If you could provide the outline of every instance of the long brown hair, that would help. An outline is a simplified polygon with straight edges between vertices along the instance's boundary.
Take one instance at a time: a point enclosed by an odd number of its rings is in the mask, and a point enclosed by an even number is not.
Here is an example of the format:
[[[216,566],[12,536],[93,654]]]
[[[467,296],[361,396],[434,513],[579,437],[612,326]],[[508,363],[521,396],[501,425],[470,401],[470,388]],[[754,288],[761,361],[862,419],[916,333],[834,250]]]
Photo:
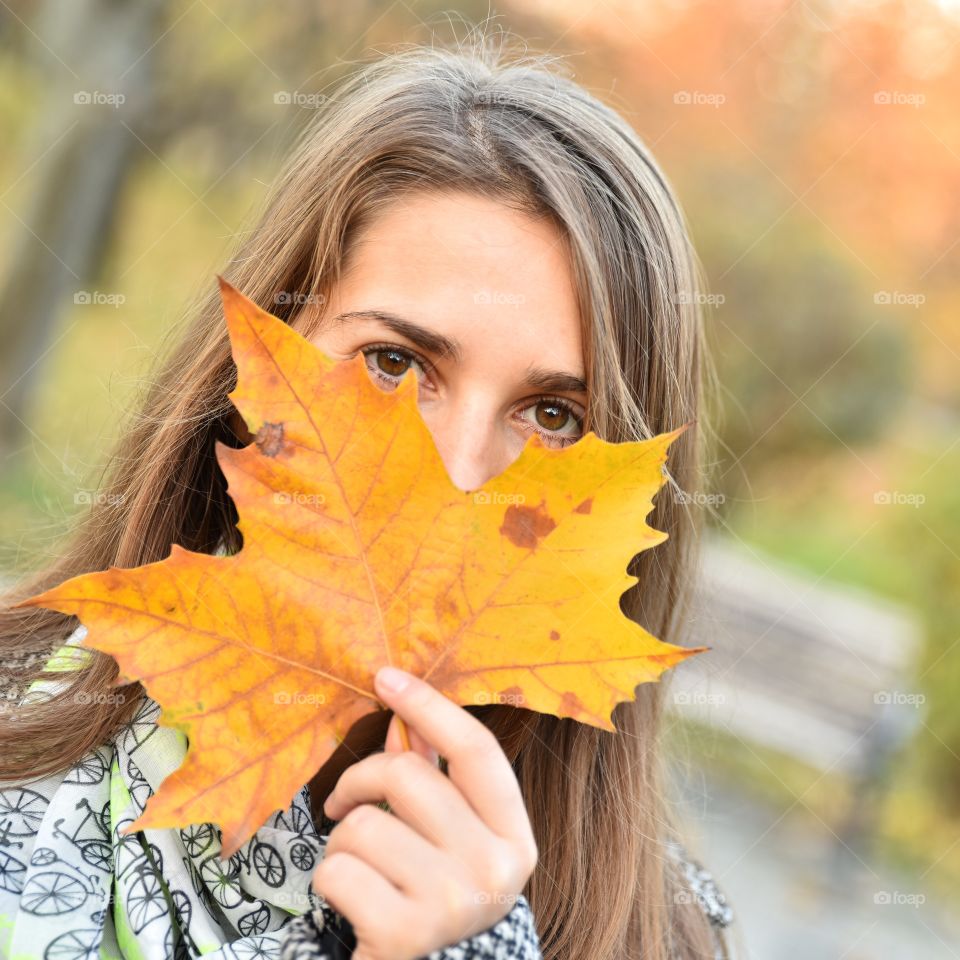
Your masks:
[[[701,272],[673,191],[640,138],[617,113],[570,80],[552,58],[507,54],[506,45],[483,38],[454,48],[407,46],[364,66],[324,100],[274,184],[271,194],[223,275],[250,298],[310,336],[323,317],[300,307],[331,290],[357,232],[405,190],[473,190],[556,222],[567,239],[580,299],[590,400],[586,426],[610,441],[642,439],[698,419],[671,447],[668,480],[648,521],[670,539],[633,559],[630,569],[640,580],[621,600],[625,613],[662,639],[679,643],[694,569],[698,522],[682,492],[696,488],[702,455],[704,363],[700,309]],[[657,742],[665,683],[646,683],[614,712],[617,733],[506,705],[470,707],[498,736],[517,773],[535,830],[541,859],[526,889],[548,960],[713,957],[712,931],[666,855],[665,840],[676,833],[663,798]],[[0,646],[8,683],[22,686],[39,676],[43,660],[77,626],[77,619],[40,608],[11,609],[8,605],[81,573],[146,564],[168,556],[172,542],[198,552],[241,548],[236,516],[213,452],[216,440],[236,447],[250,441],[227,396],[237,377],[218,294],[212,282],[180,340],[158,361],[157,374],[114,451],[101,489],[52,564],[14,587],[0,612]],[[66,689],[47,702],[0,714],[0,779],[32,779],[74,763],[128,720],[142,689],[136,683],[102,695],[118,675],[112,659],[94,652]]]

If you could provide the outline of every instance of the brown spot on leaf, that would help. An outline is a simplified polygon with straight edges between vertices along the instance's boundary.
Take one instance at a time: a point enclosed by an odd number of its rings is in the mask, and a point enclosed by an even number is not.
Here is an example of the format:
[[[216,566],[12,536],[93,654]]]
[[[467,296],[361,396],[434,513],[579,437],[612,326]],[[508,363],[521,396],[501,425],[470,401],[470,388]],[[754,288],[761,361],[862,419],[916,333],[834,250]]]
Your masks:
[[[434,606],[437,617],[441,620],[447,615],[456,616],[458,613],[457,603],[448,596],[442,595],[434,598]]]
[[[574,512],[585,514],[590,514],[592,509],[592,504],[593,498],[589,497],[583,501],[574,508]]]
[[[584,712],[584,708],[582,702],[577,694],[567,690],[563,695],[561,699],[559,714],[561,716],[570,716],[575,718]]]
[[[523,505],[510,505],[506,510],[500,532],[517,546],[532,549],[556,527],[556,522],[549,516],[542,503],[534,508]]]
[[[257,446],[265,456],[274,457],[278,455],[282,449],[284,436],[283,423],[274,423],[266,422],[258,429],[255,439]]]
[[[560,633],[556,630],[550,630],[550,639],[555,641],[560,639]]]

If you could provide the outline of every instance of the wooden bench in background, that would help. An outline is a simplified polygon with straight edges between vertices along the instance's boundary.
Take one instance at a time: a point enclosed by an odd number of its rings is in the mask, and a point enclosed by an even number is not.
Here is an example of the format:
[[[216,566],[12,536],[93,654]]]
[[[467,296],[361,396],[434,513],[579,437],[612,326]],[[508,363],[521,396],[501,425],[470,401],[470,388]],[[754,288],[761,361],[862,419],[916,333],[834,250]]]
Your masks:
[[[736,736],[748,744],[758,744],[802,761],[824,774],[849,777],[857,800],[837,831],[842,844],[856,846],[870,834],[874,803],[886,779],[891,758],[922,722],[924,697],[915,680],[922,633],[918,618],[910,611],[883,598],[800,571],[731,540],[709,535],[704,542],[700,583],[689,644],[707,643],[713,649],[680,665],[672,673],[668,709]]]

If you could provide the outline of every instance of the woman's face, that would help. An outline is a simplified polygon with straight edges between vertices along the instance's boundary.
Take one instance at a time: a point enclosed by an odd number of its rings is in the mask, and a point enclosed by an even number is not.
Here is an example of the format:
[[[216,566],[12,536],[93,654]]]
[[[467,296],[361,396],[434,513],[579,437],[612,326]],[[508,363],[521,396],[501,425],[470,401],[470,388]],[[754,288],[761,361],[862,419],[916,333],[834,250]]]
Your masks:
[[[392,390],[411,366],[419,381],[418,406],[454,485],[472,491],[515,461],[530,435],[538,431],[549,446],[564,446],[579,438],[587,400],[579,315],[571,270],[560,231],[546,220],[536,220],[489,199],[466,193],[444,195],[421,193],[397,201],[357,237],[341,281],[329,294],[321,331],[311,338],[329,357],[341,361],[363,351],[371,378],[385,390]]]

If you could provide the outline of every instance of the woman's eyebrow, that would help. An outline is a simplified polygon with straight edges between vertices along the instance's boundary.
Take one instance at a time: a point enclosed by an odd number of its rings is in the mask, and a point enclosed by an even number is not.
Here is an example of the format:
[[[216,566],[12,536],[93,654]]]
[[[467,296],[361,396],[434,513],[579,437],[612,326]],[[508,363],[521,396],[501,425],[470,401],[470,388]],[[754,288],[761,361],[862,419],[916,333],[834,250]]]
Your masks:
[[[377,321],[397,333],[405,337],[423,349],[443,357],[450,356],[458,363],[462,358],[462,350],[459,342],[389,312],[377,309],[366,309],[341,313],[334,318],[333,323],[348,322],[356,319]]]
[[[588,389],[586,381],[581,377],[560,371],[547,370],[539,367],[530,367],[524,378],[524,383],[534,388],[547,391],[560,392],[587,393]]]
[[[409,340],[425,350],[441,357],[451,357],[458,363],[462,358],[462,349],[459,342],[390,312],[379,309],[365,309],[340,313],[333,319],[333,323],[344,323],[353,320],[370,320],[378,322]],[[560,392],[586,393],[588,389],[584,378],[562,371],[549,370],[538,367],[529,367],[524,378],[524,384],[540,390]]]

